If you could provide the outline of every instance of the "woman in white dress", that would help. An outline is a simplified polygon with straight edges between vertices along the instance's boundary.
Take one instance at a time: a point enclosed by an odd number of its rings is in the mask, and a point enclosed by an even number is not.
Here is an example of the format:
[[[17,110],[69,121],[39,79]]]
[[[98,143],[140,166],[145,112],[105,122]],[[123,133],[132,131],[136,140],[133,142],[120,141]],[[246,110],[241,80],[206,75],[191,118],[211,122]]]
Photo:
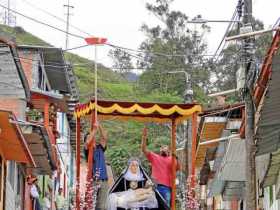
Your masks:
[[[152,181],[144,177],[144,176],[140,169],[140,164],[139,160],[135,159],[131,159],[128,164],[130,164],[123,174],[123,178],[119,181],[123,180],[124,184],[129,183],[125,190],[123,191],[111,193],[108,200],[108,210],[116,210],[119,208],[137,210],[141,208],[156,209],[158,208],[158,202],[156,197],[155,192],[152,187]]]

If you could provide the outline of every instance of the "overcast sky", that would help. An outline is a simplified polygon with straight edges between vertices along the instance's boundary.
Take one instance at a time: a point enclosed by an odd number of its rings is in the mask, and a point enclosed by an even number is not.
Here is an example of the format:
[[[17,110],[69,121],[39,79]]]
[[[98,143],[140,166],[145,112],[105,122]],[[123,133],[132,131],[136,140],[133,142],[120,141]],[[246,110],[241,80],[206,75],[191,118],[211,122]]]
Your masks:
[[[148,0],[70,0],[70,4],[75,8],[70,12],[73,14],[70,18],[72,24],[95,36],[100,36],[108,38],[109,42],[130,48],[137,49],[140,43],[145,39],[144,35],[139,29],[144,22],[150,25],[157,24],[157,19],[145,9],[145,3]],[[200,13],[206,19],[217,19],[226,20],[230,19],[232,15],[238,0],[175,0],[172,6],[172,8],[183,12],[191,18]],[[65,18],[66,9],[62,5],[67,3],[67,0],[10,0],[13,8],[22,13],[60,28],[65,29],[65,23],[59,21],[30,6],[30,3],[50,12],[61,18]],[[65,44],[65,34],[61,33],[18,16],[17,17],[17,25],[24,27],[26,31],[28,31],[36,35],[55,46],[64,48]],[[263,21],[267,27],[274,24],[280,15],[279,11],[280,5],[280,0],[253,0],[253,12],[255,16]],[[217,47],[228,25],[224,23],[210,23],[211,31],[208,35],[209,54],[213,53]],[[111,65],[107,55],[109,48],[108,46],[100,47],[98,60],[108,66]],[[93,58],[93,50],[90,46],[73,52],[88,58]],[[85,44],[83,40],[77,38],[69,37],[69,48]],[[83,36],[88,36],[71,28],[70,32],[82,35]],[[1,4],[5,4],[8,0],[0,0]]]

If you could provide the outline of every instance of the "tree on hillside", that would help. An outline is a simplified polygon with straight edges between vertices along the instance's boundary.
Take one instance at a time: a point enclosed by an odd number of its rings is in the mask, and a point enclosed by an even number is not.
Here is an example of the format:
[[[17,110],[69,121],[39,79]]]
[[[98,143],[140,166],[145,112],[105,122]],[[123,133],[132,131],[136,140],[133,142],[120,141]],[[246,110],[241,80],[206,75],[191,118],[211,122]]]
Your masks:
[[[109,51],[109,57],[112,59],[113,63],[113,69],[115,69],[119,72],[121,73],[125,73],[130,72],[133,68],[132,60],[131,55],[127,52],[118,48],[116,48]]]
[[[202,55],[206,50],[207,46],[203,37],[206,32],[210,30],[208,26],[202,23],[196,30],[192,30],[188,22],[189,20],[188,16],[179,11],[174,11],[170,9],[170,5],[174,0],[156,0],[152,3],[147,3],[146,8],[160,20],[160,24],[156,26],[149,26],[145,24],[141,28],[147,37],[145,41],[141,44],[140,48],[143,52],[143,60],[139,62],[139,66],[145,69],[144,73],[141,76],[141,81],[145,86],[145,90],[148,92],[158,90],[162,92],[178,94],[182,97],[185,89],[185,77],[181,74],[170,74],[170,72],[179,71],[186,71],[191,77],[191,79],[195,93],[203,93],[207,92],[209,87],[210,73],[207,67],[207,63]],[[195,19],[201,18],[201,16],[197,16]]]

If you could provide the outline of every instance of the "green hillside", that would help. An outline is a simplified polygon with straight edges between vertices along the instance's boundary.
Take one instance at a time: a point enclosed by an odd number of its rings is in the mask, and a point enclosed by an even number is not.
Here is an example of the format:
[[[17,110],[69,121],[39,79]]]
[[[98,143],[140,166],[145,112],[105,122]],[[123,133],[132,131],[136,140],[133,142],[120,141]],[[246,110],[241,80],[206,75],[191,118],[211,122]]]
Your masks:
[[[119,100],[155,102],[183,102],[180,97],[166,93],[154,92],[150,92],[148,95],[143,89],[143,84],[141,85],[136,82],[133,83],[128,81],[122,75],[107,68],[106,69],[101,63],[98,68],[98,87],[99,97],[104,99]],[[109,145],[107,153],[107,158],[111,164],[116,175],[120,173],[127,161],[129,157],[134,156],[141,157],[140,149],[141,133],[143,125],[139,123],[131,122],[126,123],[113,121],[108,121],[103,123],[109,135]],[[80,98],[81,102],[86,102],[93,96],[94,90],[94,76],[93,71],[95,62],[72,53],[67,52],[65,55],[66,60],[73,64],[80,92]],[[26,45],[30,45],[51,46],[50,44],[26,31],[20,27],[9,27],[4,25],[0,25],[0,34],[2,34],[15,37],[17,44]],[[168,142],[169,134],[165,127],[151,124],[149,127],[151,128],[150,137],[152,144],[150,145],[151,149],[156,149],[161,142]]]

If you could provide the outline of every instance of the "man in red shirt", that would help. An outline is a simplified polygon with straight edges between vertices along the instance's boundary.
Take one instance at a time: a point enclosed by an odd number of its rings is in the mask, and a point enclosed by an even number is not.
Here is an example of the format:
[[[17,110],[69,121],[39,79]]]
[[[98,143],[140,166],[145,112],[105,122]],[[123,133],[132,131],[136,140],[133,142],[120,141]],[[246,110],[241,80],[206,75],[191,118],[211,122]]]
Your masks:
[[[160,153],[158,154],[155,153],[147,150],[147,128],[145,127],[143,131],[142,142],[141,148],[143,153],[144,153],[148,160],[151,164],[152,168],[152,177],[157,184],[157,189],[166,201],[169,206],[170,206],[171,197],[172,169],[172,158],[170,155],[169,147],[166,145],[162,145],[160,148]],[[181,169],[180,168],[180,165],[176,160],[177,170]]]

